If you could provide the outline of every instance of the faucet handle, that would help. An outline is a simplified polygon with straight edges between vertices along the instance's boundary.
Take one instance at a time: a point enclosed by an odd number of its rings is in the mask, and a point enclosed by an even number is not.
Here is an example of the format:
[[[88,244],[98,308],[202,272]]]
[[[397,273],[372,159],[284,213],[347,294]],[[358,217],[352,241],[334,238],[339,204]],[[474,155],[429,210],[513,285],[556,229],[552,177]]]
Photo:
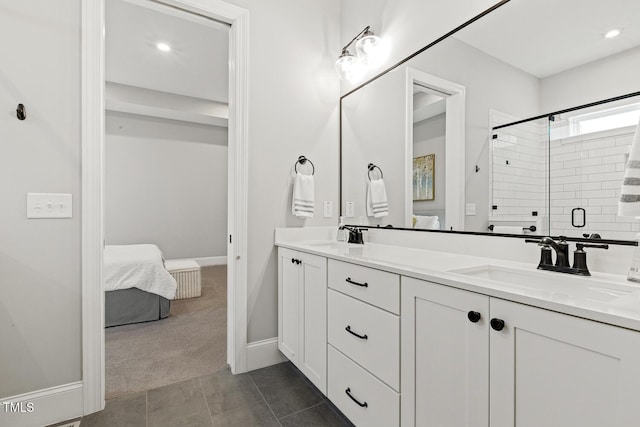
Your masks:
[[[577,250],[581,250],[586,247],[587,248],[592,248],[605,249],[605,250],[609,248],[609,245],[607,244],[590,244],[580,243],[576,243],[576,246]]]

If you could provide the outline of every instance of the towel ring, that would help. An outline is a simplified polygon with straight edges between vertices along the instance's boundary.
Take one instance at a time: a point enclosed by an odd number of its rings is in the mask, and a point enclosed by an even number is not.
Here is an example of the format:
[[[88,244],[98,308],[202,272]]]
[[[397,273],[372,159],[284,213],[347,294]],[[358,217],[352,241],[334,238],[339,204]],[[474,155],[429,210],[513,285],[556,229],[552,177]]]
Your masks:
[[[298,172],[297,169],[297,165],[300,164],[304,165],[307,161],[311,164],[312,168],[312,174],[310,175],[314,175],[315,173],[315,167],[311,160],[310,160],[304,156],[299,156],[295,164],[294,165],[294,169],[296,173]]]
[[[379,180],[380,179],[383,179],[383,173],[380,167],[372,163],[369,163],[367,167],[368,171],[367,173],[368,175],[369,180],[371,181],[371,179],[370,172],[376,169],[378,169],[380,176]]]

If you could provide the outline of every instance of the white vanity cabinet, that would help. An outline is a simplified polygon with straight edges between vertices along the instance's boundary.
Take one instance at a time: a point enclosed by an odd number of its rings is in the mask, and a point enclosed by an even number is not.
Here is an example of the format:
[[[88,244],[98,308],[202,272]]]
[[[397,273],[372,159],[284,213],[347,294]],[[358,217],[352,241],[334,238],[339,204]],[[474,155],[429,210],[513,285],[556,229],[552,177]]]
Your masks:
[[[434,425],[459,426],[524,427],[607,426],[626,427],[637,426],[640,420],[640,334],[630,330],[414,279],[402,277],[402,361],[402,397],[401,418],[403,426],[421,426]]]
[[[327,394],[327,258],[283,248],[278,248],[278,349],[301,370],[323,394]]]

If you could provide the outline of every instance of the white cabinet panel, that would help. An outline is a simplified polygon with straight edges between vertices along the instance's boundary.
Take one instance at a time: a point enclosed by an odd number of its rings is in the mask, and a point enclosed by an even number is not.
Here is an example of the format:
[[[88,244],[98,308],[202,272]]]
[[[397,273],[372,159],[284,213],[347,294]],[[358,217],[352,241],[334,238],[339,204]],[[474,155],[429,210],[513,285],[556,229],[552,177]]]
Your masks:
[[[298,360],[298,368],[326,395],[327,345],[327,258],[301,253],[299,255],[302,278],[300,289],[301,321],[299,325],[299,346],[300,354]]]
[[[357,265],[334,260],[329,260],[328,271],[328,286],[331,288],[396,314],[399,314],[400,297],[400,277],[396,274]]]
[[[319,390],[326,394],[326,370],[327,334],[326,329],[327,311],[327,262],[326,258],[294,251],[284,248],[279,248],[278,253],[279,264],[278,275],[278,349],[291,361],[314,383]]]
[[[279,273],[278,288],[278,315],[279,325],[278,346],[280,351],[290,360],[296,365],[298,361],[299,320],[299,302],[300,274],[298,266],[295,261],[299,253],[281,247],[278,252],[279,264],[278,275]]]
[[[393,427],[399,425],[399,415],[400,397],[397,393],[329,344],[329,370],[328,397],[356,426],[369,427]]]
[[[488,427],[489,418],[489,344],[488,329],[489,297],[423,281],[402,277],[402,329],[401,333],[402,399],[401,422],[405,426]],[[481,317],[474,323],[469,318],[469,312],[474,312]]]
[[[393,388],[399,390],[400,377],[399,358],[399,340],[400,324],[399,317],[380,309],[330,289],[329,294],[328,341],[345,354]]]
[[[491,427],[564,427],[569,426],[592,427],[612,426],[621,427],[638,427],[640,420],[640,336],[637,332],[498,299],[491,299],[491,317],[505,321],[504,330],[490,330],[490,399]]]

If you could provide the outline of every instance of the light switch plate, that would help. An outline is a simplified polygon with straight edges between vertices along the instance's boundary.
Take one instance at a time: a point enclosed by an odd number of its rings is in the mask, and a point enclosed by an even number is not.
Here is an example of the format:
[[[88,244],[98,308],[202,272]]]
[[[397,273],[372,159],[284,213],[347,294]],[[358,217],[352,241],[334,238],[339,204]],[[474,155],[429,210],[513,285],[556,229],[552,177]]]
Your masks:
[[[54,218],[58,219],[63,218],[72,218],[72,194],[52,193],[27,193],[27,218],[32,219]]]
[[[354,217],[354,202],[346,202],[346,217],[350,218]]]
[[[474,203],[467,203],[465,206],[465,212],[467,216],[475,216],[476,214],[476,204]]]
[[[333,215],[333,208],[332,201],[324,201],[324,217],[327,218],[331,218]]]

